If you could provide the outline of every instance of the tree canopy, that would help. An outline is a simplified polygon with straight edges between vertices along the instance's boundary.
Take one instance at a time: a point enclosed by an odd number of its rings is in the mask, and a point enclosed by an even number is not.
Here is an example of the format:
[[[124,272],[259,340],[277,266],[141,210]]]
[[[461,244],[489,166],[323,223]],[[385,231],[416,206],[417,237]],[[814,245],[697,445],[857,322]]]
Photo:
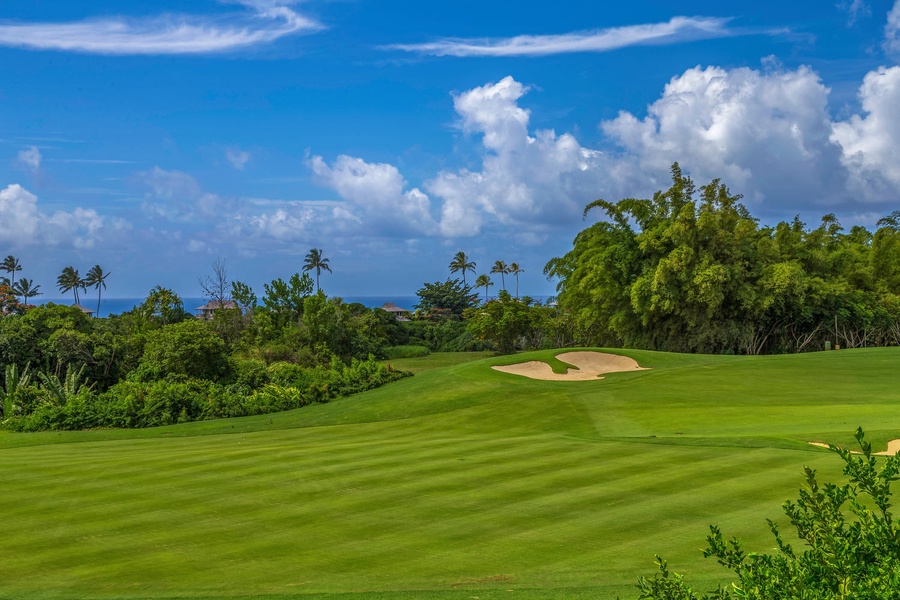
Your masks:
[[[845,232],[833,214],[824,216],[819,227],[810,230],[798,219],[771,227],[762,226],[719,179],[697,188],[676,163],[672,168],[672,186],[648,199],[627,198],[615,203],[597,199],[585,208],[585,218],[598,208],[606,218],[577,234],[572,251],[547,263],[544,274],[558,279],[559,306],[573,315],[581,344],[618,345],[672,351],[731,353],[789,352],[822,347],[826,339],[847,347],[900,342],[900,218],[883,220],[874,236],[860,226]]]

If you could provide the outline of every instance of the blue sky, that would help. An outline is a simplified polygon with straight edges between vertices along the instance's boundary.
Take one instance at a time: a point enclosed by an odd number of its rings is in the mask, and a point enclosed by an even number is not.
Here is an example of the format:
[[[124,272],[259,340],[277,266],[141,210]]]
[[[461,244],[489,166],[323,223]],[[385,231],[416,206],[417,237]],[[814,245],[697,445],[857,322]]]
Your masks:
[[[141,296],[158,284],[188,296],[199,295],[198,279],[221,257],[233,278],[254,286],[298,271],[309,248],[322,248],[335,272],[323,277],[323,288],[331,295],[412,295],[424,281],[443,280],[454,252],[464,250],[485,274],[496,259],[521,264],[523,293],[550,294],[555,286],[540,274],[546,261],[567,251],[580,228],[583,205],[597,198],[643,197],[667,186],[669,165],[676,160],[699,184],[721,177],[765,224],[800,215],[810,226],[831,211],[846,225],[870,226],[900,205],[900,0],[673,2],[638,0],[626,3],[459,1],[278,0],[95,2],[7,0],[0,7],[0,253],[15,255],[47,296],[55,296],[55,278],[67,264],[86,272],[95,263],[112,272],[107,293],[114,297]]]

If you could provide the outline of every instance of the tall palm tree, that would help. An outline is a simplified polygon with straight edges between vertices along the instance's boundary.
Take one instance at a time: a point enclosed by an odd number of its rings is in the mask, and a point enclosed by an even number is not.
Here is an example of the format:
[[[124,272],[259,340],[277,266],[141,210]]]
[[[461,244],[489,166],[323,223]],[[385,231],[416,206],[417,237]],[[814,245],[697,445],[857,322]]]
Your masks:
[[[516,299],[520,298],[519,297],[519,273],[524,273],[524,269],[521,268],[516,262],[512,262],[509,266],[509,273],[514,274],[516,279]]]
[[[75,300],[75,304],[79,304],[79,298],[78,289],[86,287],[80,276],[78,270],[71,266],[67,266],[63,270],[57,280],[58,289],[63,293],[71,291],[73,292]]]
[[[324,270],[330,273],[332,272],[329,263],[329,259],[323,257],[323,250],[314,248],[309,251],[305,258],[303,270],[308,272],[315,269],[316,273],[316,289],[319,290],[319,279],[321,271]]]
[[[451,274],[462,271],[464,286],[466,283],[466,272],[469,271],[475,273],[475,268],[476,264],[474,261],[470,261],[467,255],[462,251],[458,251],[454,257],[449,266]]]
[[[509,273],[510,269],[504,261],[497,260],[494,264],[491,269],[490,273],[497,273],[501,274],[502,289],[505,290],[505,274]]]
[[[34,285],[34,282],[22,277],[18,282],[18,283],[11,288],[15,294],[22,296],[23,300],[22,302],[23,306],[28,304],[28,299],[42,294],[40,290],[40,285]]]
[[[488,288],[493,285],[488,275],[483,274],[478,276],[475,283],[476,287],[485,287],[485,304],[488,300]]]
[[[23,270],[18,259],[12,255],[8,255],[0,264],[0,269],[1,269],[12,275],[10,282],[11,288],[15,283],[15,272]]]
[[[100,313],[101,289],[106,289],[105,279],[111,274],[108,272],[104,273],[102,269],[99,265],[96,265],[90,269],[84,281],[85,286],[94,287],[98,292],[98,302],[96,315],[99,317]]]

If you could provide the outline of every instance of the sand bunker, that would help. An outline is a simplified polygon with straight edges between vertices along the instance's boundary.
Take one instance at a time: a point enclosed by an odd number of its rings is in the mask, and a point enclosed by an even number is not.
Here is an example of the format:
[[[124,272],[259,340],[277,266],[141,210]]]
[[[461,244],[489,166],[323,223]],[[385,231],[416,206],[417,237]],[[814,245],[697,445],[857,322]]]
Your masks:
[[[492,366],[495,370],[541,380],[560,381],[584,381],[602,379],[601,375],[608,373],[646,370],[633,359],[628,357],[605,353],[586,351],[564,353],[557,355],[558,359],[577,368],[568,370],[566,374],[554,373],[549,364],[538,361],[532,361],[506,366]]]
[[[872,452],[872,456],[893,456],[900,453],[900,439],[889,440],[887,450],[882,452]],[[819,447],[829,448],[828,444],[820,442],[809,442],[809,444]],[[861,454],[861,451],[851,451],[852,454]]]

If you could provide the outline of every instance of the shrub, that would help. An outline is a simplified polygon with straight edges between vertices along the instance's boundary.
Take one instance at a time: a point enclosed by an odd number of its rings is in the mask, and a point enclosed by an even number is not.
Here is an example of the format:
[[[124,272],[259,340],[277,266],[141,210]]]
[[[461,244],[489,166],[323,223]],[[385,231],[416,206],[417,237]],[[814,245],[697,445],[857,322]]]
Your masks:
[[[806,485],[796,502],[787,501],[782,508],[807,548],[801,553],[783,540],[775,523],[769,521],[778,551],[771,554],[746,553],[737,539],[726,541],[718,527],[711,525],[705,557],[715,557],[719,563],[734,572],[738,580],[729,589],[721,588],[710,594],[698,596],[686,585],[682,576],[670,572],[665,561],[656,556],[660,572],[653,580],[639,578],[640,599],[655,600],[741,599],[752,600],[777,600],[781,599],[816,600],[846,599],[885,600],[897,598],[900,587],[900,526],[892,519],[890,485],[900,477],[900,456],[886,458],[880,472],[862,431],[858,429],[856,435],[863,456],[853,456],[848,450],[831,447],[845,463],[844,472],[850,482],[841,486],[829,483],[819,485],[814,469],[806,468]]]
[[[156,331],[151,332],[148,336],[138,371],[138,378],[144,381],[160,380],[173,375],[215,381],[225,376],[230,368],[224,342],[202,321],[189,320],[174,324],[167,325]]]

